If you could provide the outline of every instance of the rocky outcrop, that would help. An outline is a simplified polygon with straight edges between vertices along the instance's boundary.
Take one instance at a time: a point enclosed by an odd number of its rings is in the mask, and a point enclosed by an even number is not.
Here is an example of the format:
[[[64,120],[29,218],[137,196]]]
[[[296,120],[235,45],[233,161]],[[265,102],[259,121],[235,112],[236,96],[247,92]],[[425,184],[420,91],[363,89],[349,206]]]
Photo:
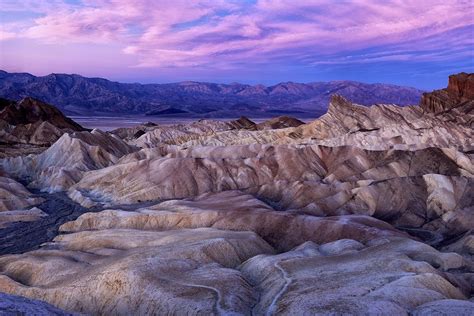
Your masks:
[[[469,152],[474,146],[472,140],[474,136],[472,125],[474,118],[474,113],[469,105],[458,109],[453,109],[437,117],[425,115],[421,107],[417,106],[399,107],[392,105],[375,105],[366,107],[354,104],[339,96],[334,96],[331,100],[328,113],[318,119],[291,132],[291,136],[296,139],[301,138],[308,142],[329,146],[349,145],[376,150],[385,150],[390,148],[401,149],[416,149],[430,147],[456,147]]]
[[[453,94],[460,102],[462,102],[474,99],[474,73],[463,73],[465,72],[449,76],[449,81],[447,90]]]
[[[156,127],[145,133],[132,142],[130,143],[143,148],[148,148],[157,146],[163,144],[172,144],[183,143],[190,140],[205,136],[212,136],[219,132],[234,130],[247,129],[248,123],[243,120],[231,121],[229,122],[213,120],[200,120],[189,124],[179,124]]]
[[[27,97],[18,102],[12,102],[1,109],[0,115],[0,119],[5,121],[12,125],[23,125],[32,124],[38,122],[48,122],[52,125],[60,129],[68,129],[74,131],[82,131],[84,128],[69,118],[65,116],[55,107],[38,100],[30,97]]]
[[[305,124],[304,122],[292,117],[286,116],[281,116],[269,119],[257,124],[246,117],[243,116],[236,120],[228,122],[230,124],[237,130],[269,130],[286,128],[291,127],[296,127]]]
[[[474,74],[463,73],[449,76],[448,86],[446,89],[438,90],[428,93],[423,94],[420,105],[426,113],[427,112],[438,114],[444,112],[456,107],[465,102],[474,101]]]
[[[331,98],[328,112],[312,122],[295,127],[265,130],[217,130],[213,132],[167,139],[166,143],[184,147],[197,146],[217,146],[242,145],[258,143],[263,144],[314,144],[334,147],[347,145],[374,150],[385,150],[392,149],[413,150],[431,147],[453,147],[465,151],[471,151],[474,147],[474,102],[466,102],[459,106],[436,116],[429,115],[419,106],[372,105],[368,107],[355,104],[338,95]],[[135,143],[141,147],[151,147],[159,145],[159,141],[141,142]],[[154,139],[158,138],[144,135],[143,140],[147,137]]]
[[[40,152],[55,142],[66,132],[82,131],[86,130],[75,122],[65,116],[55,107],[30,97],[27,97],[18,102],[15,102],[3,99],[0,103],[0,124],[1,128],[0,135],[0,158],[12,156],[16,156]]]
[[[256,123],[252,121],[248,118],[244,116],[241,116],[239,119],[231,121],[228,123],[235,129],[240,129],[255,130],[256,128]]]
[[[32,193],[20,183],[10,178],[0,176],[0,229],[6,227],[10,224],[16,222],[26,222],[35,221],[48,215],[42,211],[42,210],[34,206],[41,203],[45,200],[35,195]]]

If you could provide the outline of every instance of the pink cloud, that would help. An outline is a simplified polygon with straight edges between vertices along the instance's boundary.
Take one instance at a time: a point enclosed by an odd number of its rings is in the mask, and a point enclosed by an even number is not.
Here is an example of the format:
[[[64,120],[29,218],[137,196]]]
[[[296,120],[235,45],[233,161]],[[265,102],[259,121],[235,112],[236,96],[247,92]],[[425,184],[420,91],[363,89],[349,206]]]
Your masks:
[[[403,43],[439,36],[439,42],[430,42],[429,49],[454,50],[459,49],[459,44],[453,43],[449,48],[444,45],[443,33],[474,24],[474,5],[472,1],[419,1],[397,0],[379,1],[359,0],[339,2],[327,0],[307,1],[260,0],[255,4],[214,0],[187,1],[183,0],[167,1],[85,0],[82,5],[70,5],[57,1],[51,2],[17,1],[18,7],[24,10],[31,5],[30,10],[37,10],[45,15],[33,20],[31,24],[19,29],[7,26],[0,38],[10,39],[14,37],[29,38],[49,43],[113,43],[122,47],[122,54],[137,56],[136,67],[184,67],[191,66],[214,67],[232,67],[242,62],[254,63],[291,58],[311,65],[334,63],[404,60],[409,60],[414,53],[407,53]],[[389,56],[363,56],[347,58],[339,56],[351,51],[360,50],[383,45],[395,45],[399,51]],[[2,6],[2,10],[20,10],[10,1]],[[411,45],[409,51],[422,51],[428,48]]]
[[[0,30],[0,41],[12,39],[17,37],[17,33],[16,35],[15,33],[2,30]]]

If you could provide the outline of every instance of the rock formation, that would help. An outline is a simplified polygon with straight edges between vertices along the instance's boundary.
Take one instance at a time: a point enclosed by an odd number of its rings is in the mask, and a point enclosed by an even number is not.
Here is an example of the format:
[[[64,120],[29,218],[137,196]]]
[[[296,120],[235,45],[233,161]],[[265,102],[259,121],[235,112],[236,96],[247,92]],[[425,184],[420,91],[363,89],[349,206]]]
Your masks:
[[[37,207],[32,207],[31,209],[21,210],[16,210],[4,211],[0,212],[0,228],[7,227],[9,224],[19,222],[29,222],[36,221],[49,215],[47,214]]]
[[[6,177],[0,177],[0,212],[11,210],[24,208],[40,203],[41,199],[36,197],[30,192],[21,184],[14,180]]]
[[[59,138],[43,152],[0,159],[0,226],[0,244],[6,249],[0,257],[0,291],[46,302],[71,313],[128,315],[133,314],[297,315],[316,314],[473,315],[474,273],[474,103],[471,74],[451,76],[448,88],[425,95],[420,106],[401,107],[389,104],[357,105],[341,96],[332,96],[326,115],[306,124],[288,117],[279,117],[258,124],[245,117],[233,121],[201,120],[188,124],[159,125],[145,124],[132,128],[122,128],[108,133],[98,130],[61,132]],[[307,90],[290,82],[274,89],[301,93]],[[208,86],[187,83],[185,88],[207,93]],[[16,247],[14,243],[26,241],[29,248]],[[252,93],[262,93],[262,87],[253,87]],[[42,236],[33,233],[35,223]],[[30,232],[38,241],[26,239]],[[20,311],[24,303],[16,298]]]
[[[444,112],[461,105],[462,103],[472,101],[474,98],[474,74],[461,73],[459,74],[449,76],[449,81],[447,89],[438,90],[428,93],[423,94],[420,105],[424,111],[436,114]]]
[[[361,150],[353,147],[285,146],[254,145],[207,148],[203,147],[167,152],[162,147],[160,155],[134,158],[123,157],[121,162],[113,166],[87,174],[75,185],[69,189],[69,197],[85,206],[126,204],[163,199],[187,198],[209,192],[217,192],[229,190],[241,190],[250,193],[283,209],[291,209],[320,216],[352,214],[362,214],[377,217],[398,226],[418,228],[446,235],[463,233],[474,225],[474,196],[472,192],[474,170],[471,163],[473,156],[452,150],[428,149],[413,151],[391,151],[385,152]]]
[[[280,116],[263,122],[256,125],[256,129],[259,130],[269,130],[285,128],[292,127],[297,127],[304,124],[304,122],[295,118],[286,116]]]
[[[84,131],[85,129],[75,122],[65,116],[55,107],[30,97],[27,97],[18,102],[11,101],[4,99],[0,99],[0,124],[1,128],[0,135],[0,148],[5,150],[0,153],[0,157],[16,156],[40,152],[58,140],[65,132]]]
[[[152,122],[146,122],[148,123],[141,124],[136,126],[132,128],[119,128],[112,131],[111,132],[111,133],[116,135],[120,138],[126,141],[132,140],[137,138],[141,136],[147,132],[155,129],[158,128],[158,125]]]
[[[27,97],[18,102],[14,102],[6,100],[1,100],[2,108],[0,114],[0,119],[5,121],[12,125],[23,125],[46,121],[60,129],[67,129],[75,131],[79,131],[84,130],[81,126],[69,118],[66,117],[55,107],[30,97]]]
[[[8,226],[11,223],[21,221],[35,221],[42,217],[47,216],[42,210],[33,206],[43,202],[43,199],[34,195],[20,183],[10,178],[6,177],[0,176],[0,228]]]
[[[82,175],[87,171],[104,168],[113,164],[123,155],[133,152],[135,149],[112,134],[105,133],[99,130],[94,130],[91,132],[76,132],[62,135],[52,146],[40,154],[23,157],[11,157],[0,160],[0,165],[5,172],[12,176],[29,182],[29,187],[40,189],[44,191],[53,192],[64,190],[81,179]]]

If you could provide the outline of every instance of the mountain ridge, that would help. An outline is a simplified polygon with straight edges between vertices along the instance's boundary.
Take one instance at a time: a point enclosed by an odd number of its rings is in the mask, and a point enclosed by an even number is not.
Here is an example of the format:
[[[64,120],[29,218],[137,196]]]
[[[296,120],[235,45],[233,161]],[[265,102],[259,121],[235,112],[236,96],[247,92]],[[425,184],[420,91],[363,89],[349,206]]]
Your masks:
[[[0,96],[8,99],[19,100],[29,95],[55,105],[67,114],[93,115],[98,114],[122,114],[168,113],[167,109],[176,109],[187,112],[185,115],[212,117],[218,117],[247,115],[266,116],[274,111],[284,111],[306,115],[318,116],[325,113],[330,96],[337,93],[359,104],[368,105],[376,103],[395,103],[401,105],[417,104],[423,92],[415,88],[405,87],[388,84],[369,84],[351,81],[312,82],[308,83],[283,82],[270,86],[234,83],[228,84],[192,81],[158,84],[122,83],[101,78],[90,78],[75,74],[51,74],[44,76],[37,76],[27,73],[9,73],[0,69]]]

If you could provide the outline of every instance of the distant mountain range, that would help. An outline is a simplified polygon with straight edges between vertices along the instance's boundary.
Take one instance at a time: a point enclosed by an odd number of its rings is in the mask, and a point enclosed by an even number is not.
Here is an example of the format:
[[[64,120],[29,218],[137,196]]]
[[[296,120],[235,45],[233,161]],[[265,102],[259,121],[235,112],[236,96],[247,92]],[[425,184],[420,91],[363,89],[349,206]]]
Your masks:
[[[223,84],[185,81],[176,83],[160,84],[119,83],[100,78],[89,78],[74,74],[53,74],[38,77],[27,73],[10,73],[0,70],[0,97],[16,100],[29,96],[53,104],[69,115],[110,115],[133,114],[164,115],[208,117],[229,117],[238,115],[263,116],[274,116],[286,114],[316,117],[326,112],[330,95],[338,94],[356,103],[366,105],[378,103],[392,103],[400,105],[418,104],[423,91],[414,88],[385,84],[369,84],[351,81],[340,81],[303,83],[285,82],[270,86],[241,84],[237,83]]]

